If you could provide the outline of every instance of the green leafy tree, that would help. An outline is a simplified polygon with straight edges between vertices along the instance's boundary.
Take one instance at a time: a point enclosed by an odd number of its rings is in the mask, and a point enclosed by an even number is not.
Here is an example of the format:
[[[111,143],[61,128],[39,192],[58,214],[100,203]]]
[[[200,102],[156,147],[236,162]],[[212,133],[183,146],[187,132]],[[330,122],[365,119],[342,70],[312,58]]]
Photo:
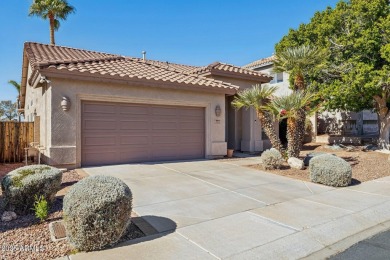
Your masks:
[[[18,115],[17,110],[17,103],[11,103],[13,102],[9,100],[7,101],[0,101],[0,119],[3,121],[10,121],[15,120]]]
[[[261,86],[257,85],[253,87],[242,91],[237,94],[232,103],[233,106],[238,109],[244,108],[248,109],[250,108],[254,108],[257,114],[257,116],[267,136],[268,136],[273,147],[281,152],[282,152],[282,145],[276,133],[274,125],[274,118],[273,114],[269,110],[269,106],[272,98],[277,88],[266,85]]]
[[[75,8],[68,4],[67,0],[34,0],[30,8],[29,12],[29,16],[37,16],[43,18],[44,20],[48,19],[50,27],[50,43],[55,46],[55,39],[54,32],[58,30],[60,26],[60,20],[66,20],[69,14],[75,13]]]
[[[311,70],[307,72],[306,83],[310,88],[318,93],[318,97],[323,101],[323,108],[329,110],[360,111],[364,109],[373,109],[378,113],[380,129],[379,142],[384,147],[389,147],[390,111],[390,97],[388,93],[389,82],[388,77],[390,66],[390,5],[388,0],[351,0],[347,1],[341,1],[333,8],[328,7],[325,11],[315,13],[313,17],[309,23],[300,25],[298,29],[292,29],[275,47],[278,54],[289,48],[305,45],[316,46],[319,51],[327,53],[323,61],[324,66],[319,70]]]

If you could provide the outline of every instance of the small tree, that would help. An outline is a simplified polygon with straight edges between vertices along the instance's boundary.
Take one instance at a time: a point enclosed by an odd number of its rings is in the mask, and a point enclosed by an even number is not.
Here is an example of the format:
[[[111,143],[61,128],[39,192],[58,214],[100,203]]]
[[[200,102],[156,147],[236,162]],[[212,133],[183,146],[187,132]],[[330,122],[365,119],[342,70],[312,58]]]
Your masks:
[[[18,115],[17,110],[17,103],[11,103],[13,102],[9,100],[7,101],[0,101],[0,119],[3,121],[10,121],[15,120]]]
[[[254,108],[257,114],[257,116],[267,136],[268,136],[273,147],[281,152],[282,152],[282,145],[276,133],[274,125],[274,115],[270,112],[268,107],[275,92],[277,88],[266,85],[261,86],[257,85],[253,87],[242,91],[237,94],[232,103],[233,106],[238,109],[245,108]]]
[[[308,74],[317,72],[322,66],[322,61],[325,57],[325,54],[318,49],[307,45],[302,45],[295,47],[290,47],[276,53],[276,59],[274,63],[274,70],[277,72],[288,72],[290,76],[290,86],[293,91],[306,91],[308,84]],[[299,111],[294,112],[295,116],[294,122],[296,125],[293,130],[297,133],[293,136],[298,140],[290,140],[302,147],[305,132],[306,111],[302,107]],[[298,94],[289,98],[297,98],[301,96]]]
[[[308,112],[309,105],[312,100],[313,95],[307,93],[302,91],[295,91],[289,95],[277,97],[273,99],[269,107],[279,119],[287,118],[287,134],[288,144],[287,153],[288,157],[298,157],[300,153],[301,147],[301,138],[299,129],[298,121],[302,116],[301,111]]]

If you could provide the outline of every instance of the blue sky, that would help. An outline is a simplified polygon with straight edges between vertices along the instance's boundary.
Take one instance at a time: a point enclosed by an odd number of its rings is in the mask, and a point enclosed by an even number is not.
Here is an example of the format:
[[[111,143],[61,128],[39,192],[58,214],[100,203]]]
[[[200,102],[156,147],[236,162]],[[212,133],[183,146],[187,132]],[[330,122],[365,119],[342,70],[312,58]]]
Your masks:
[[[308,22],[315,12],[336,4],[337,0],[234,0],[134,0],[69,0],[69,3],[76,7],[77,13],[69,16],[56,34],[56,43],[59,45],[131,56],[140,57],[142,50],[146,50],[148,59],[153,59],[193,65],[206,65],[215,61],[219,61],[237,65],[244,65],[254,60],[272,55],[275,45],[290,28],[297,28],[299,24]],[[35,17],[28,17],[28,10],[32,0],[15,0],[11,1],[0,1],[0,100],[15,99],[18,93],[6,84],[9,79],[21,81],[21,70],[23,43],[29,41],[49,43],[48,22]]]

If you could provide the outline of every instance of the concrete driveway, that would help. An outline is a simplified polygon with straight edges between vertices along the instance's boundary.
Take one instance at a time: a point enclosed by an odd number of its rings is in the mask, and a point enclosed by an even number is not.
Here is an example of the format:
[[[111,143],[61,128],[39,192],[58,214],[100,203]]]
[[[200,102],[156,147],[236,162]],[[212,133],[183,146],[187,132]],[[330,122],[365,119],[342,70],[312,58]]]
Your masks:
[[[156,229],[158,234],[134,240],[103,251],[73,255],[70,259],[105,259],[109,258],[122,259],[260,259],[296,259],[306,257],[318,259],[332,255],[373,234],[390,227],[390,177],[347,188],[337,189],[258,171],[244,166],[257,163],[257,159],[248,158],[233,160],[212,160],[107,166],[83,169],[90,175],[106,175],[118,177],[128,184],[134,195],[134,211]]]

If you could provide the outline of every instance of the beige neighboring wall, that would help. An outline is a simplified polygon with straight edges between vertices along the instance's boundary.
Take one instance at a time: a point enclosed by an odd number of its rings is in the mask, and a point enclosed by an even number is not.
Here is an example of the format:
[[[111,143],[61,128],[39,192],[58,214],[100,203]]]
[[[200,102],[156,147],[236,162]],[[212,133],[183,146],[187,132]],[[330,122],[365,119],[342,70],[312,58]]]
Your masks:
[[[223,112],[225,110],[225,94],[221,93],[208,93],[203,90],[199,91],[193,91],[131,85],[108,83],[76,80],[57,78],[52,78],[50,83],[52,87],[51,124],[48,126],[51,132],[50,157],[50,164],[55,165],[62,165],[68,167],[81,167],[81,104],[82,100],[135,103],[205,107],[205,116],[206,158],[211,158],[214,156],[226,155],[227,147],[225,140],[225,117],[224,112],[220,117],[216,117],[215,112],[215,108],[218,104]],[[61,102],[63,97],[67,97],[70,101],[71,105],[69,111],[64,111],[61,107]]]

